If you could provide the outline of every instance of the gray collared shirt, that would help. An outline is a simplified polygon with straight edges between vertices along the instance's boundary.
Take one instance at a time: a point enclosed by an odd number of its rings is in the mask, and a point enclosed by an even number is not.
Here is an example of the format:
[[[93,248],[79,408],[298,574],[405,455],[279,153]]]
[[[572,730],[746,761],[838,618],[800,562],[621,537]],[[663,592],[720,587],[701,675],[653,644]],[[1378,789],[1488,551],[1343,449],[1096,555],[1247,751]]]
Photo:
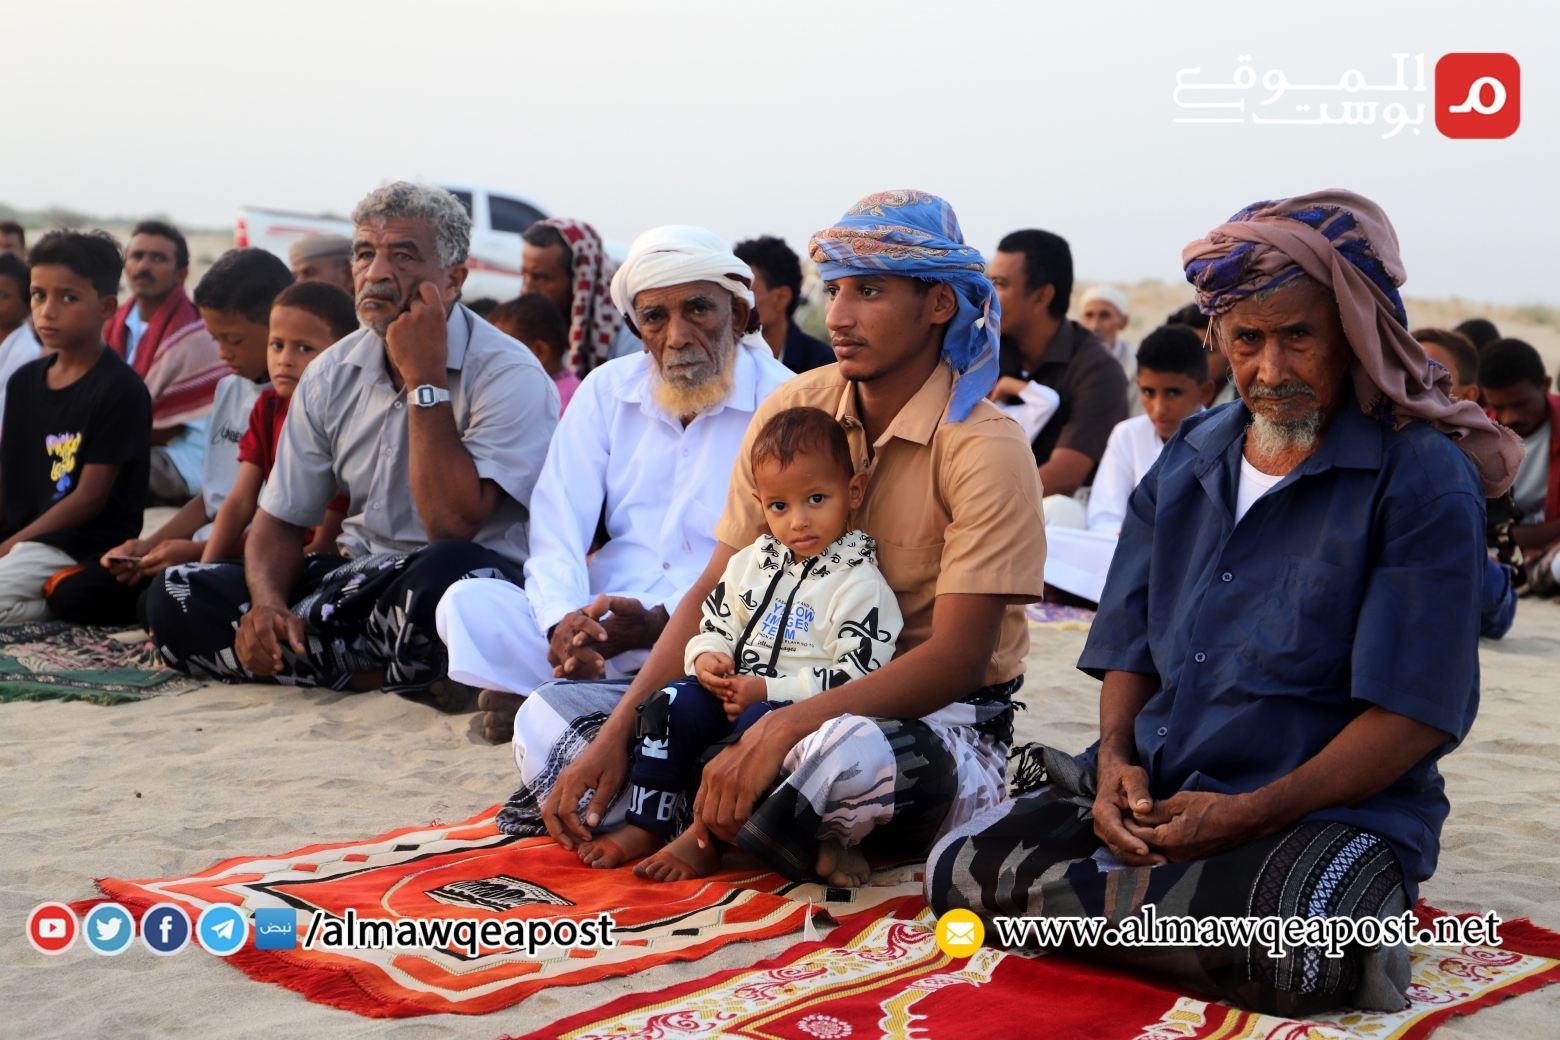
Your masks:
[[[258,505],[280,520],[300,526],[316,526],[338,490],[350,496],[350,507],[339,544],[346,555],[411,551],[428,543],[412,493],[409,467],[408,392],[394,389],[386,366],[384,341],[370,329],[363,329],[340,340],[307,368],[294,394],[278,446],[276,462]],[[559,397],[554,383],[530,350],[457,304],[448,320],[448,383],[457,429],[480,477],[493,480],[507,493],[474,540],[519,565],[528,557],[528,504],[559,416]]]

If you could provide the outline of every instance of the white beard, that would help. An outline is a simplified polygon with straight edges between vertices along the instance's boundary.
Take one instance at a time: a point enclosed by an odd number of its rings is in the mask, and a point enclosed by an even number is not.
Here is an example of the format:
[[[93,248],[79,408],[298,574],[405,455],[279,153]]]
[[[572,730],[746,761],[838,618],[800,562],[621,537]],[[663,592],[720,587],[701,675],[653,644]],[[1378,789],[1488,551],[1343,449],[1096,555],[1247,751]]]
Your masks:
[[[1254,412],[1250,430],[1254,440],[1254,446],[1259,455],[1270,458],[1292,450],[1309,451],[1314,448],[1319,438],[1321,427],[1321,411],[1319,407],[1298,418],[1282,422],[1274,421]]]
[[[739,347],[737,341],[728,331],[718,349],[716,364],[712,370],[706,369],[697,383],[679,379],[668,380],[652,357],[650,376],[652,395],[657,405],[670,416],[681,419],[695,417],[711,409],[725,400],[733,390],[735,362]]]

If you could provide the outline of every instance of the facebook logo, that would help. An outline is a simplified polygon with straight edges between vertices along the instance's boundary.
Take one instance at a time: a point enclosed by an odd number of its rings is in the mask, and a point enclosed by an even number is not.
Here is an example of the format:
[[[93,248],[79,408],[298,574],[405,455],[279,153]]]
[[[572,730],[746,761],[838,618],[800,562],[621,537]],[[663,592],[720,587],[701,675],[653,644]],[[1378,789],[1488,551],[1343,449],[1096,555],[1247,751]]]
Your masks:
[[[159,903],[145,912],[141,924],[141,937],[145,946],[154,954],[162,956],[171,956],[182,952],[191,940],[192,932],[191,920],[187,912],[179,905],[172,903]]]

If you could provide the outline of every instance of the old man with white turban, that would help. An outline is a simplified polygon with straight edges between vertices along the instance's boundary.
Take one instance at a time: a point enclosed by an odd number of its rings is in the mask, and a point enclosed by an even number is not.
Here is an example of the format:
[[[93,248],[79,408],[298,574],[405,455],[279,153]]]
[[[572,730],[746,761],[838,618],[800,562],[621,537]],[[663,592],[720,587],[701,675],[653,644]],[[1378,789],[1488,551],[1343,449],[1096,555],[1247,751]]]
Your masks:
[[[619,680],[638,668],[680,600],[710,558],[734,460],[756,407],[791,375],[758,336],[750,269],[721,238],[699,227],[667,226],[641,234],[611,281],[612,299],[646,344],[644,352],[604,362],[584,378],[556,432],[531,502],[531,547],[523,589],[500,578],[466,580],[451,587],[438,607],[437,629],[449,649],[452,678],[483,688],[484,729],[490,740],[509,739],[522,698],[552,678]],[[534,729],[547,730],[547,713],[537,708]]]

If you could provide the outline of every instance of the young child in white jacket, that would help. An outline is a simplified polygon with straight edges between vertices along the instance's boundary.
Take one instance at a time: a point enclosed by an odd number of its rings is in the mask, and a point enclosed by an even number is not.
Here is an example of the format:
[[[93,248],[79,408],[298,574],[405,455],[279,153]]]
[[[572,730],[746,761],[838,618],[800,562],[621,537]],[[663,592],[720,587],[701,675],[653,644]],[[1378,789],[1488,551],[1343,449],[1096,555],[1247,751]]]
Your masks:
[[[873,538],[847,525],[862,500],[868,475],[855,473],[844,431],[829,413],[813,408],[792,408],[772,416],[755,440],[752,455],[754,481],[772,532],[734,555],[704,605],[701,629],[685,648],[685,667],[692,674],[649,697],[639,706],[638,743],[630,776],[628,826],[601,840],[617,845],[625,859],[644,855],[675,835],[691,803],[705,762],[767,712],[868,674],[890,661],[903,623],[896,596],[877,568]],[[638,873],[667,881],[696,875],[689,865],[719,852],[696,847],[689,832],[635,868]]]

